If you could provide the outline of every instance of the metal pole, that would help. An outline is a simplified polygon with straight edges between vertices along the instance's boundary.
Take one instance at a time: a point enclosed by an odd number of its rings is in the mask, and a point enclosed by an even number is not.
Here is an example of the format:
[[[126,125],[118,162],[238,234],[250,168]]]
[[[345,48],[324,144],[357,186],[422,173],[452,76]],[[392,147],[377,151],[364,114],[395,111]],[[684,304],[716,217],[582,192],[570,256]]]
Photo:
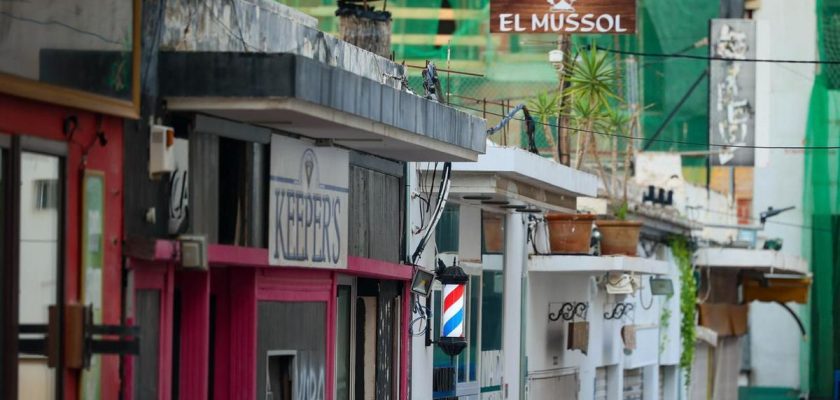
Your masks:
[[[520,213],[510,212],[506,214],[505,229],[503,315],[503,393],[503,397],[507,399],[519,398],[521,383],[521,344],[522,324],[521,319],[523,268],[527,247],[524,222]]]

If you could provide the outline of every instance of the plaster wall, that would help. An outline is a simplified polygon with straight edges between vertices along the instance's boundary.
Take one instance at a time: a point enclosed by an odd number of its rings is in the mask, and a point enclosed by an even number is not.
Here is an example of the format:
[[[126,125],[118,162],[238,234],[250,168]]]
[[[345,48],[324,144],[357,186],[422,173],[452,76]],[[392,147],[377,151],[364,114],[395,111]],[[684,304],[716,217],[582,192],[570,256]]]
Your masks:
[[[801,256],[802,236],[804,232],[799,226],[810,224],[803,220],[802,203],[804,164],[804,153],[800,151],[782,150],[758,150],[757,158],[762,163],[754,169],[754,185],[753,217],[758,219],[758,213],[771,206],[777,208],[793,206],[797,208],[770,219],[759,235],[768,238],[783,238],[783,253],[795,256]],[[774,146],[799,145],[805,141],[809,102],[815,71],[814,65],[784,64],[773,63],[764,65],[765,71],[759,74],[757,87],[765,89],[765,93],[759,93],[765,101],[757,104],[756,119],[765,122],[766,129],[757,131],[757,143]],[[802,381],[800,377],[800,345],[805,345],[796,323],[785,310],[776,304],[755,302],[750,306],[750,385],[799,388]],[[814,59],[817,54],[816,0],[804,0],[791,7],[780,2],[762,2],[761,6],[754,17],[770,29],[760,29],[758,41],[760,55],[764,57],[804,60]],[[802,310],[802,306],[791,304],[793,310]]]

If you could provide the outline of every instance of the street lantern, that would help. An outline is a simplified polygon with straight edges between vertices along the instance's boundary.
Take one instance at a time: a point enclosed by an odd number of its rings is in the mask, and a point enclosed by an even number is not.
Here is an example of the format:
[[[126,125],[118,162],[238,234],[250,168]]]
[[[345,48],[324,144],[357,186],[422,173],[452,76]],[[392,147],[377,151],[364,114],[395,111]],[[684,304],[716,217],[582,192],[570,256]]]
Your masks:
[[[448,355],[453,357],[460,354],[467,345],[464,333],[466,314],[465,308],[466,300],[466,288],[469,277],[463,270],[453,262],[452,266],[447,266],[439,260],[437,278],[443,286],[443,305],[441,335],[436,344]]]

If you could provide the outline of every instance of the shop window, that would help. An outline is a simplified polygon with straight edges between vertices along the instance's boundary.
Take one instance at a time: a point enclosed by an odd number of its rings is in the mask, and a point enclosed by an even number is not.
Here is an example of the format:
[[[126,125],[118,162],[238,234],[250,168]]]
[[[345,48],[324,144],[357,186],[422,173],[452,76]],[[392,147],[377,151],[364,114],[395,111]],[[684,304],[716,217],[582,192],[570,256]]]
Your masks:
[[[35,209],[39,210],[56,209],[58,204],[57,199],[58,193],[57,195],[58,181],[55,179],[38,179],[33,182],[33,186],[35,187]]]
[[[23,152],[21,158],[21,202],[20,221],[19,320],[20,324],[45,324],[49,322],[48,307],[58,302],[60,220],[57,204],[58,178],[60,174],[60,159],[54,156]],[[56,386],[55,369],[48,367],[46,357],[35,355],[20,355],[18,367],[19,398],[36,399],[49,399],[55,396]]]
[[[4,371],[0,380],[0,398],[50,399],[63,392],[61,366],[50,368],[46,357],[49,339],[45,333],[50,320],[60,324],[63,317],[62,305],[64,276],[62,261],[64,214],[63,210],[64,170],[63,156],[67,144],[29,137],[0,135],[0,191],[2,200],[0,254],[3,260],[0,264],[0,344],[0,358]],[[8,340],[10,336],[18,336],[17,347],[4,347],[15,342]],[[57,306],[55,315],[49,312],[50,306]],[[61,340],[55,340],[59,347],[56,351],[61,352]],[[8,251],[10,246],[17,251]]]
[[[460,209],[458,205],[450,203],[446,205],[435,232],[435,237],[437,249],[439,253],[452,252],[457,253],[459,250],[459,219]]]

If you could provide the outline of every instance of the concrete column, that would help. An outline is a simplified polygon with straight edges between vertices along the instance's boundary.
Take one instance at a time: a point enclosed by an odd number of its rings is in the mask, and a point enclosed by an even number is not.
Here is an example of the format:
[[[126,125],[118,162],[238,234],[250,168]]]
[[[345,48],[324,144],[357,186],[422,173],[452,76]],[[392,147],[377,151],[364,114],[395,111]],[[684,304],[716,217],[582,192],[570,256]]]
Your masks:
[[[503,376],[503,394],[505,399],[518,399],[522,387],[521,376],[521,357],[520,350],[522,330],[521,322],[522,312],[522,288],[524,265],[527,244],[525,223],[521,214],[512,212],[506,215],[505,226],[504,279],[503,312],[503,357],[504,361]]]
[[[660,386],[659,365],[650,365],[643,368],[643,385],[644,391],[643,396],[643,400],[655,400],[659,399],[659,390]]]

